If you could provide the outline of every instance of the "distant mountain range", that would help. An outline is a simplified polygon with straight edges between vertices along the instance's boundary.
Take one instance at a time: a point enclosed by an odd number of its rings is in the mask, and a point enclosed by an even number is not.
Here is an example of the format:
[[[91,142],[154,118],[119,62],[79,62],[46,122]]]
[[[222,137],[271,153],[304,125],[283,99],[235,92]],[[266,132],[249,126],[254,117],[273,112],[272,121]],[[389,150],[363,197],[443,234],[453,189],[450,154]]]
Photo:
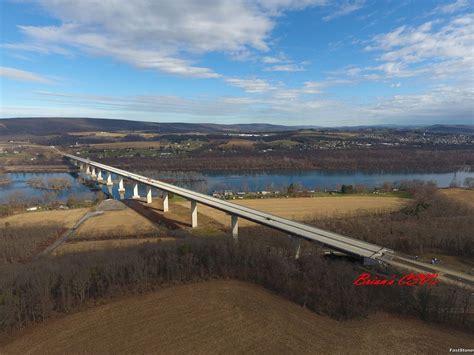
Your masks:
[[[49,117],[34,117],[30,118],[16,118],[0,119],[0,136],[17,135],[37,135],[41,136],[63,134],[69,132],[104,131],[110,132],[125,131],[141,131],[153,133],[187,133],[191,132],[202,133],[252,133],[293,131],[304,129],[322,129],[318,126],[288,126],[259,123],[251,124],[230,124],[192,123],[165,123],[136,121],[113,119],[87,118]],[[401,130],[405,129],[414,130],[423,130],[435,133],[453,133],[474,134],[474,125],[435,125],[423,127],[407,127],[391,125],[381,125],[377,126],[327,128],[331,130],[360,130],[372,128]]]

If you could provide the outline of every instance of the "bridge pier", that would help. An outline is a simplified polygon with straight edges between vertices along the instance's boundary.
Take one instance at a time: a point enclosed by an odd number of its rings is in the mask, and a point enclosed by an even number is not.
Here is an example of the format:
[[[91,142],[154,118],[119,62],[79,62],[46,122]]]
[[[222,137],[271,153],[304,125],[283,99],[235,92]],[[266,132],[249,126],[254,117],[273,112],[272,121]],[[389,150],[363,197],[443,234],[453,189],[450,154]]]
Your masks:
[[[98,170],[97,179],[98,182],[101,183],[103,182],[103,178],[101,169],[96,169]]]
[[[289,240],[290,238],[291,243],[295,249],[295,260],[299,259],[301,251],[301,238],[292,235],[288,235]]]
[[[169,210],[169,196],[168,191],[163,191],[163,212],[168,212]]]
[[[196,228],[198,224],[197,217],[197,202],[193,200],[191,200],[191,226],[192,228]]]
[[[149,186],[147,186],[147,193],[146,200],[147,198],[147,203],[150,204],[152,203],[152,188]]]
[[[82,163],[79,165],[80,171],[83,171],[84,169],[84,164]]]
[[[86,172],[84,172],[88,175],[92,175],[91,174],[90,166],[88,165],[86,165]]]
[[[112,173],[110,172],[108,172],[107,181],[107,186],[113,186],[112,175]]]
[[[118,191],[122,193],[126,192],[125,191],[124,185],[123,178],[120,178],[119,183],[119,187]]]
[[[231,228],[232,236],[234,240],[234,241],[238,241],[238,216],[234,215],[231,215]]]
[[[95,180],[97,176],[96,174],[96,170],[95,167],[92,167],[91,174],[92,179],[93,179]]]
[[[138,186],[138,183],[135,183],[134,186],[133,190],[133,194],[132,198],[134,199],[138,199],[140,198]]]
[[[296,240],[296,247],[295,256],[295,260],[299,259],[301,250],[301,239],[299,238],[295,238]]]

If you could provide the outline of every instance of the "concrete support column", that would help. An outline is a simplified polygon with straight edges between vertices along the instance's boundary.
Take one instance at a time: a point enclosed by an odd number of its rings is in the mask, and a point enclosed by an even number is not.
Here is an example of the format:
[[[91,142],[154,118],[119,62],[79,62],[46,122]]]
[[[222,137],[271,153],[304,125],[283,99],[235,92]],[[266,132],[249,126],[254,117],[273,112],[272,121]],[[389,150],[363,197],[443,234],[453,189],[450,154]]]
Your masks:
[[[152,188],[149,186],[147,186],[147,203],[150,204],[152,203]]]
[[[301,250],[301,239],[299,238],[295,238],[296,248],[295,254],[295,258],[296,260],[299,259]]]
[[[293,247],[294,247],[295,253],[295,260],[299,259],[301,252],[301,247],[302,239],[298,237],[296,237],[292,235],[288,235],[289,240],[290,240]]]
[[[167,191],[163,191],[163,212],[168,212],[169,210],[169,198],[168,193]]]
[[[92,167],[91,173],[91,177],[94,179],[96,179],[97,175],[96,176],[96,171],[95,167]]]
[[[231,215],[231,226],[232,236],[236,242],[237,240],[238,242],[238,216],[234,215]]]
[[[84,169],[84,165],[82,162],[80,165],[80,171],[83,171]]]
[[[91,175],[91,173],[90,166],[88,165],[86,165],[86,173],[87,175]]]
[[[133,190],[133,194],[132,198],[135,199],[139,199],[140,197],[138,187],[138,183],[135,183]]]
[[[112,174],[113,173],[109,172],[108,171],[107,182],[106,184],[109,186],[112,186],[113,184],[112,178]]]
[[[102,171],[100,169],[96,169],[98,170],[97,177],[97,181],[100,183],[104,182],[103,181]]]
[[[124,178],[120,178],[119,183],[119,187],[118,191],[121,192],[125,192],[124,184],[123,179]]]
[[[196,228],[198,224],[197,219],[197,202],[193,200],[191,200],[191,226],[192,228]]]

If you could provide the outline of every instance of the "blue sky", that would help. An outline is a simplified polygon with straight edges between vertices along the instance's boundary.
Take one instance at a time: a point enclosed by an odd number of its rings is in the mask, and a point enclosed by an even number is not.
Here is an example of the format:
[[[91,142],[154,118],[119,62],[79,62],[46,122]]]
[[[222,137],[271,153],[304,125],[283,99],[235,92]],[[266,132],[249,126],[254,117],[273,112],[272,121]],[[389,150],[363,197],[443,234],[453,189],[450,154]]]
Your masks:
[[[436,123],[474,124],[474,28],[473,1],[397,0],[224,0],[177,0],[171,1],[149,0],[55,0],[33,1],[5,0],[1,2],[0,117],[39,116],[101,117],[165,122],[266,123],[297,125],[431,124]]]

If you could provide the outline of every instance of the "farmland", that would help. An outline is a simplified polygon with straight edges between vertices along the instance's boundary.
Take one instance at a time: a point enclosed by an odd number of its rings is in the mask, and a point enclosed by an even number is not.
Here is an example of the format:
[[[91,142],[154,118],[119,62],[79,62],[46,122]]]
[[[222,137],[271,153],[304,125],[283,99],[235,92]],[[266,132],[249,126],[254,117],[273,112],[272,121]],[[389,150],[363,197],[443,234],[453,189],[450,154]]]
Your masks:
[[[22,213],[0,219],[0,223],[3,225],[8,224],[11,226],[32,226],[44,223],[56,223],[65,228],[70,228],[89,210],[85,208],[77,208],[79,209],[63,210],[57,210],[45,211]]]
[[[83,239],[106,239],[123,237],[132,235],[137,236],[144,235],[150,233],[158,232],[158,228],[152,223],[144,217],[129,208],[125,208],[124,210],[118,211],[107,211],[103,214],[87,221],[79,228],[74,238]]]
[[[474,190],[461,189],[457,188],[452,188],[450,189],[441,189],[440,192],[444,195],[451,199],[470,205],[472,207],[474,207]]]
[[[270,213],[282,217],[300,221],[306,220],[315,216],[328,216],[351,215],[368,212],[388,212],[400,209],[403,207],[407,200],[402,198],[390,197],[354,196],[344,196],[340,197],[329,197],[295,198],[262,199],[244,200],[233,200],[234,203]],[[204,206],[200,206],[198,211],[202,214],[224,224],[228,224],[228,216],[214,209]],[[241,226],[254,225],[252,222],[242,221]],[[182,206],[187,206],[187,202],[178,202]]]
[[[120,300],[46,322],[7,339],[2,354],[39,353],[59,354],[70,353],[113,353],[117,354],[140,353],[326,353],[386,353],[389,348],[390,352],[431,353],[452,347],[467,346],[471,343],[471,337],[466,333],[424,323],[412,318],[401,318],[383,313],[371,314],[368,319],[347,321],[342,323],[317,314],[277,296],[256,285],[233,281],[216,281],[172,287],[151,293]]]

